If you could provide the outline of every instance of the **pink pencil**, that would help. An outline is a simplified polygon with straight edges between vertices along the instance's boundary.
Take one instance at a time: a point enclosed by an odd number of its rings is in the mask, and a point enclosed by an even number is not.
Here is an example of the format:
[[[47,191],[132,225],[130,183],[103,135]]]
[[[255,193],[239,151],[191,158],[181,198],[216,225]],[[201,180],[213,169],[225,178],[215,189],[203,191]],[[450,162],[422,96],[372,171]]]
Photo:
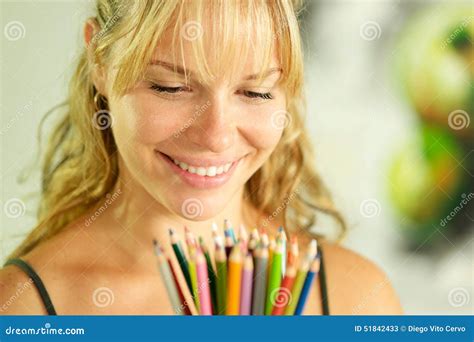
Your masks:
[[[251,310],[251,306],[253,279],[253,256],[249,253],[246,257],[244,263],[242,272],[241,295],[240,311],[240,315],[250,315]]]
[[[208,276],[206,260],[200,248],[198,247],[196,257],[196,269],[198,284],[198,289],[201,315],[212,315],[212,309],[210,291],[210,285]]]

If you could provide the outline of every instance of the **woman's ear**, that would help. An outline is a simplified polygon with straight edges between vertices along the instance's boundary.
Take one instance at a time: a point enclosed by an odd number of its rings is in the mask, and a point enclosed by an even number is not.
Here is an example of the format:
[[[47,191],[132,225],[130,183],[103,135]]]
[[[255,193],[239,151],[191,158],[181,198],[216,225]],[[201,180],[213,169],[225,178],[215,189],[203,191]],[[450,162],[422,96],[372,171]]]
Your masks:
[[[94,52],[97,42],[97,38],[100,34],[100,26],[96,18],[92,17],[85,22],[84,29],[84,41],[86,46],[88,59],[91,66],[92,78],[95,87],[99,93],[107,97],[106,84],[106,74],[104,66],[100,65],[96,60]]]

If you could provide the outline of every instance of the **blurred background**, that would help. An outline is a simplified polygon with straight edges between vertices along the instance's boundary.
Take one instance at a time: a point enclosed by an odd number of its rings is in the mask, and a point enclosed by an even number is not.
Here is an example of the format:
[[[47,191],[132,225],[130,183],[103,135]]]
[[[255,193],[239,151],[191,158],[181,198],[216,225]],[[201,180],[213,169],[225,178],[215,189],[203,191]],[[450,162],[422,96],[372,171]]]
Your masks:
[[[387,273],[400,297],[406,314],[474,314],[474,125],[473,121],[474,103],[474,6],[472,2],[442,1],[327,1],[308,1],[301,18],[305,48],[308,107],[307,123],[316,149],[318,167],[351,229],[342,244],[371,259]],[[45,113],[65,98],[68,81],[82,44],[82,24],[92,13],[94,1],[1,1],[1,80],[0,84],[1,138],[1,263],[34,226],[40,184],[38,158],[37,128]],[[314,229],[326,233],[334,224],[323,217]],[[54,117],[45,122],[45,133],[54,121]]]

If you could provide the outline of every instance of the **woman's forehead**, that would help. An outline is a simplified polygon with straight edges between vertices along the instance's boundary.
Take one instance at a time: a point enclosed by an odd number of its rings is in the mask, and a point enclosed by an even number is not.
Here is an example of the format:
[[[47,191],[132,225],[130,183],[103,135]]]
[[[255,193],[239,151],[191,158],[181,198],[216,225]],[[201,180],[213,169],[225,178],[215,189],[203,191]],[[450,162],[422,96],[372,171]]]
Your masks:
[[[213,79],[226,78],[244,79],[269,70],[281,69],[281,64],[278,58],[277,50],[274,43],[264,44],[259,40],[258,36],[240,29],[234,33],[238,34],[234,38],[230,37],[226,40],[213,34],[206,36],[206,32],[211,32],[209,21],[203,21],[203,25],[197,22],[186,22],[180,30],[171,26],[162,34],[156,45],[150,64],[165,66],[168,70],[171,66],[175,66],[178,73],[183,71],[190,72],[190,77],[206,78],[201,72],[204,64]],[[216,49],[225,51],[219,53]]]

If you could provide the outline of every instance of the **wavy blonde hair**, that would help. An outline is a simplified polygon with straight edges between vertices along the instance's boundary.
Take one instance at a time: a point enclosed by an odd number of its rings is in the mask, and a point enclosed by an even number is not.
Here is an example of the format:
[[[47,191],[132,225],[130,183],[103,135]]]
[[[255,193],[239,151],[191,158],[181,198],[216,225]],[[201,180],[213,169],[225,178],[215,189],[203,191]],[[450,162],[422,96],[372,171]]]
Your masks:
[[[95,65],[113,65],[119,67],[112,88],[117,94],[123,94],[143,77],[144,68],[149,63],[157,42],[167,28],[173,30],[173,56],[175,47],[182,47],[183,32],[188,35],[199,34],[199,24],[204,15],[211,18],[212,30],[203,36],[213,40],[215,51],[206,51],[202,39],[197,39],[193,45],[193,50],[198,66],[198,73],[201,79],[208,80],[213,77],[204,57],[214,53],[215,60],[223,61],[218,70],[227,71],[231,56],[243,56],[237,49],[243,47],[246,52],[251,48],[256,59],[268,64],[270,53],[275,48],[283,71],[281,81],[286,90],[287,106],[283,124],[287,125],[275,150],[264,164],[249,180],[245,186],[246,197],[255,208],[270,220],[276,219],[285,224],[289,231],[301,229],[308,230],[315,222],[316,210],[334,217],[341,227],[341,237],[345,230],[344,220],[335,208],[326,188],[315,170],[312,146],[304,125],[305,102],[303,92],[303,54],[298,19],[304,7],[301,0],[243,1],[180,1],[151,0],[135,1],[97,0],[95,19],[101,30],[93,36],[91,44],[82,51],[75,71],[70,83],[69,94],[64,106],[64,115],[51,135],[46,150],[42,172],[42,194],[38,214],[38,224],[10,257],[22,256],[39,244],[57,234],[70,223],[99,204],[117,183],[119,171],[117,149],[111,129],[97,130],[91,123],[98,109],[107,109],[107,103],[102,96],[97,104],[93,98],[98,95],[93,83],[92,72]],[[117,53],[113,49],[115,43],[122,38],[127,39],[126,48]],[[247,36],[239,37],[243,44],[236,44],[234,39],[243,26],[247,27]],[[256,35],[258,40],[258,48],[251,41]]]

